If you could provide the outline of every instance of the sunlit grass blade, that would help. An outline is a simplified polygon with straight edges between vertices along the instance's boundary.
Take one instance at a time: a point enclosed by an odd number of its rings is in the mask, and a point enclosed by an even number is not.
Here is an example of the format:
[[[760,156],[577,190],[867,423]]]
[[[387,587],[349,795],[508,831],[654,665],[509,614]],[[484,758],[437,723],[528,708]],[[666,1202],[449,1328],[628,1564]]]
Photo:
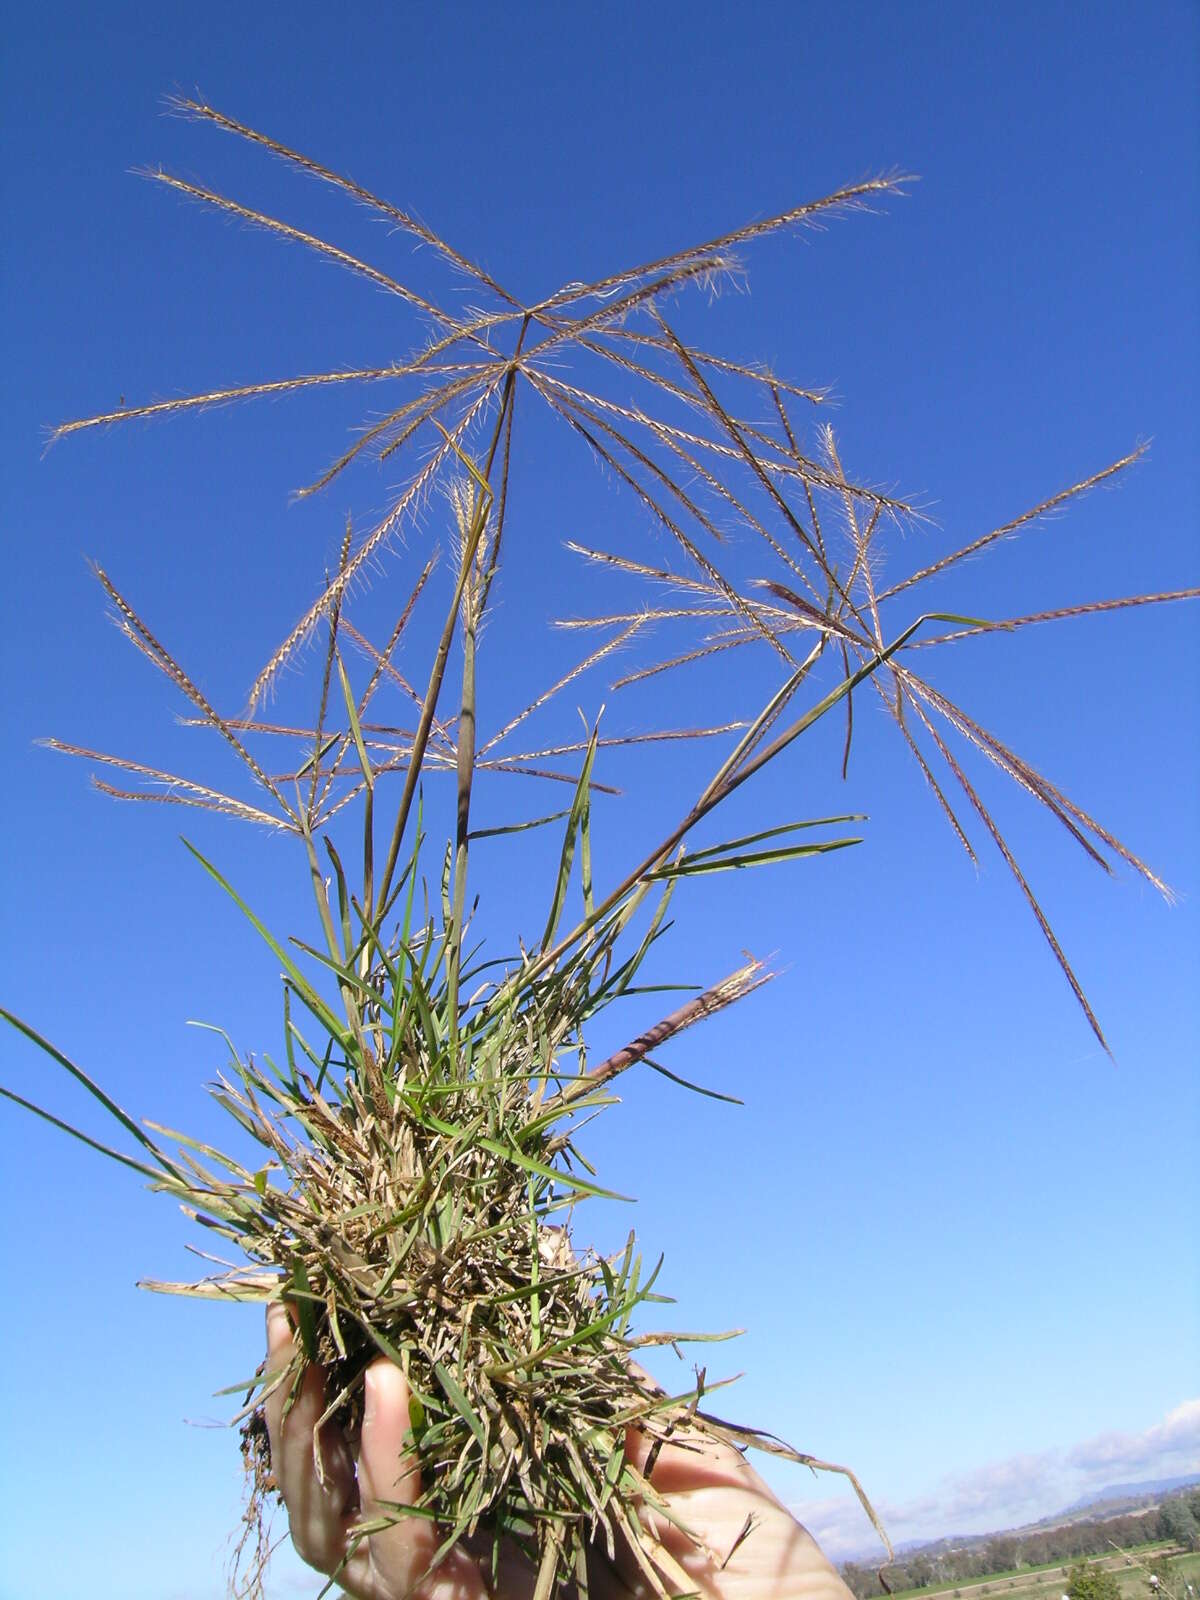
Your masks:
[[[563,837],[553,895],[541,944],[543,952],[549,947],[557,931],[565,904],[579,831],[588,801],[588,792],[596,752],[597,730],[592,730]]]
[[[137,1123],[81,1068],[34,1028],[5,1007],[0,1006],[0,1017],[20,1033],[73,1077],[154,1159],[166,1171],[173,1176],[178,1176],[177,1168],[158,1148]]]
[[[159,1185],[164,1183],[162,1172],[100,1142],[38,1105],[0,1085],[0,1096],[28,1111],[102,1155],[139,1173]],[[167,1171],[173,1173],[175,1169],[163,1159],[163,1165]]]
[[[188,840],[183,839],[185,846],[205,870],[233,901],[280,962],[291,981],[293,990],[311,1012],[328,1030],[331,1036],[344,1045],[350,1042],[350,1036],[326,1003],[314,989],[281,945],[214,865],[209,862]]]
[[[861,838],[855,837],[820,842],[813,844],[782,847],[767,851],[709,855],[702,859],[687,856],[678,862],[650,872],[646,875],[653,881],[769,865],[778,865],[786,862],[834,852],[861,843]]]
[[[647,1055],[642,1058],[645,1064],[658,1074],[693,1093],[722,1102],[744,1107],[745,1101],[736,1096],[720,1092],[698,1084],[672,1071]],[[728,1337],[728,1335],[708,1335],[699,1337]]]

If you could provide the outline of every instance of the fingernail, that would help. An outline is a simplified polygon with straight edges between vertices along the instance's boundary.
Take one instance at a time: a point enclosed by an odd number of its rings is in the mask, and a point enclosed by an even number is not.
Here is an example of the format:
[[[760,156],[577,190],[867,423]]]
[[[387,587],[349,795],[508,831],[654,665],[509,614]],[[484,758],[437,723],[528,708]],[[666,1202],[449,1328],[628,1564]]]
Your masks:
[[[288,1308],[283,1302],[274,1302],[268,1305],[266,1316],[266,1322],[268,1349],[273,1352],[292,1340],[292,1324]]]

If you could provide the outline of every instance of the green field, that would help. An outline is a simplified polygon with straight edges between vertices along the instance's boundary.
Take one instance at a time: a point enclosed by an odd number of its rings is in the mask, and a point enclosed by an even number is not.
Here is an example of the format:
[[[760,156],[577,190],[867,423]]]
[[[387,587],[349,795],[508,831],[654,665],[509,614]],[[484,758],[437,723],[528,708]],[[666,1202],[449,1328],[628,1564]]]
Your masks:
[[[1192,1600],[1185,1585],[1191,1582],[1196,1600],[1200,1600],[1200,1554],[1180,1555],[1170,1560],[1165,1575],[1162,1569],[1161,1555],[1172,1548],[1168,1542],[1157,1543],[1089,1560],[1114,1573],[1121,1587],[1123,1600],[1151,1600],[1150,1574],[1155,1573],[1165,1584],[1164,1592],[1180,1600]],[[892,1600],[906,1600],[919,1596],[929,1600],[980,1600],[1058,1600],[1064,1593],[1066,1575],[1072,1563],[1026,1568],[1016,1572],[988,1575],[950,1586],[899,1591]]]

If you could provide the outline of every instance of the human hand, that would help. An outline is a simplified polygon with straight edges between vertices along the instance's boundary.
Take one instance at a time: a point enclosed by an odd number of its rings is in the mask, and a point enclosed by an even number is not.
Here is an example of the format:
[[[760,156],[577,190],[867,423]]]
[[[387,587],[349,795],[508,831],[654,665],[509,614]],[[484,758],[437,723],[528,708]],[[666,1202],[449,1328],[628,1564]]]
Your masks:
[[[320,1435],[323,1481],[314,1461],[313,1430],[326,1405],[323,1371],[309,1367],[297,1397],[285,1416],[286,1384],[265,1401],[273,1471],[287,1510],[293,1542],[300,1557],[323,1573],[337,1572],[337,1582],[355,1600],[531,1600],[536,1582],[535,1570],[514,1545],[502,1546],[498,1572],[493,1580],[490,1540],[460,1542],[431,1575],[424,1576],[441,1539],[434,1525],[420,1517],[405,1518],[355,1543],[355,1529],[380,1509],[380,1503],[411,1505],[420,1497],[420,1471],[403,1444],[409,1425],[408,1384],[396,1365],[382,1358],[366,1370],[362,1431],[356,1461],[339,1427],[327,1422]],[[648,1530],[682,1566],[702,1600],[849,1600],[850,1593],[809,1534],[784,1508],[737,1450],[698,1432],[681,1428],[658,1452],[649,1480],[694,1539],[649,1507],[641,1513]],[[615,1564],[597,1547],[589,1578],[592,1600],[651,1600],[653,1591],[629,1549],[617,1546]],[[268,1368],[279,1371],[294,1355],[292,1326],[285,1306],[275,1304],[267,1311]],[[652,1441],[632,1427],[626,1440],[627,1457],[640,1471],[649,1456]],[[738,1542],[751,1518],[750,1532]]]

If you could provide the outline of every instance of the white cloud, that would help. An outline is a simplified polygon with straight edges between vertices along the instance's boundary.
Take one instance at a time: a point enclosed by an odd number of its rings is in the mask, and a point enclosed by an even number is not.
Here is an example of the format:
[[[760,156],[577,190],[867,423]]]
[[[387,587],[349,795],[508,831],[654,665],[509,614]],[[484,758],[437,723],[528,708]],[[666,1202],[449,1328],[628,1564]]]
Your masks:
[[[790,1509],[814,1537],[831,1561],[854,1558],[871,1549],[870,1541],[875,1538],[869,1522],[856,1499],[848,1497],[797,1500],[790,1503]],[[894,1530],[887,1506],[876,1506],[885,1526],[894,1537]]]
[[[1088,1475],[1112,1479],[1154,1468],[1157,1475],[1166,1475],[1175,1457],[1191,1453],[1194,1464],[1200,1457],[1200,1398],[1186,1401],[1171,1411],[1164,1420],[1137,1434],[1115,1433],[1102,1434],[1075,1447],[1066,1457],[1067,1463]]]
[[[1083,1496],[1112,1483],[1175,1476],[1200,1470],[1200,1398],[1186,1400],[1160,1420],[1138,1433],[1107,1432],[1066,1449],[1019,1455],[946,1476],[932,1493],[903,1500],[878,1500],[875,1506],[892,1539],[898,1543],[1007,1528],[1048,1516]],[[792,1508],[833,1559],[873,1558],[878,1545],[867,1517],[851,1493],[837,1496],[793,1502]]]
[[[1048,1452],[1043,1454],[1023,1454],[955,1475],[945,1480],[948,1492],[943,1500],[943,1510],[952,1526],[977,1525],[982,1517],[985,1526],[995,1507],[1003,1507],[1010,1511],[1028,1512],[1035,1517],[1041,1513],[1036,1510],[1059,1491],[1060,1472],[1054,1454]]]

